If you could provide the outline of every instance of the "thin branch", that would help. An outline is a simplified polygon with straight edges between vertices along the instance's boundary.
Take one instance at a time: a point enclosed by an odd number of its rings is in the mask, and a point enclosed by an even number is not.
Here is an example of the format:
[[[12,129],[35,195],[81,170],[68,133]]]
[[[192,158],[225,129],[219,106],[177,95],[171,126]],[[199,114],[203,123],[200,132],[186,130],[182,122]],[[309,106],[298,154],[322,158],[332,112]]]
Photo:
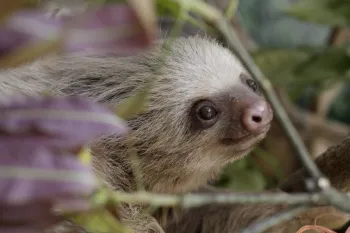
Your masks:
[[[332,188],[327,188],[327,189],[323,191],[324,195],[324,197],[328,200],[327,202],[331,205],[335,206],[339,209],[349,213],[350,211],[350,200],[348,195],[338,192],[336,189]]]
[[[245,49],[241,43],[233,30],[232,31],[226,21],[221,20],[216,23],[217,27],[222,34],[228,45],[232,50],[234,50],[241,61],[248,71],[252,76],[262,87],[264,94],[271,104],[277,119],[280,123],[286,134],[288,138],[291,142],[299,158],[309,173],[316,181],[319,179],[325,179],[323,175],[312,160],[305,146],[288,116],[286,112],[282,106],[269,80],[266,78]]]
[[[158,194],[145,192],[127,193],[117,191],[109,198],[118,203],[123,202],[137,204],[147,204],[157,206],[165,206],[169,207],[180,206],[187,208],[191,208],[209,204],[258,204],[262,203],[295,205],[295,204],[318,205],[323,205],[327,204],[327,198],[320,194],[294,194],[292,195],[284,193],[239,194],[235,193],[226,193],[204,194],[186,194],[182,195]]]

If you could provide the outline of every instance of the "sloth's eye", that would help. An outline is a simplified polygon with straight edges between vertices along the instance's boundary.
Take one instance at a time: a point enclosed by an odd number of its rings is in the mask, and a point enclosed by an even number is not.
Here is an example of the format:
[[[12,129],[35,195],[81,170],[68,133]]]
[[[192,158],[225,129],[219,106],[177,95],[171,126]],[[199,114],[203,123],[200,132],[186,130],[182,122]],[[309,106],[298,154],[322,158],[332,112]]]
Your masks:
[[[194,104],[191,111],[192,122],[192,126],[196,129],[204,129],[209,128],[214,125],[217,121],[218,120],[219,112],[214,103],[208,100],[201,100]]]
[[[214,107],[205,105],[206,106],[203,106],[199,108],[197,113],[199,117],[203,120],[210,120],[214,118],[217,114],[217,112],[215,108]]]
[[[256,82],[257,81],[255,81],[251,79],[247,79],[246,82],[249,87],[255,92],[259,91],[258,90],[258,86]]]

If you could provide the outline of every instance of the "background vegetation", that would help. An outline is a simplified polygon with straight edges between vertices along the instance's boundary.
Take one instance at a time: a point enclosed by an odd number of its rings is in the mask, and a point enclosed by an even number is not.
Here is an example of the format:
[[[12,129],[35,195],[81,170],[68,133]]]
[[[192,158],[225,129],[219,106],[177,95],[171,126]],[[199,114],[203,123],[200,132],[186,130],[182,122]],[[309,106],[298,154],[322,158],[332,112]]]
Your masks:
[[[259,0],[223,1],[218,0],[221,13],[227,18],[231,26],[245,42],[245,46],[265,75],[270,79],[279,95],[285,108],[290,115],[311,155],[316,156],[324,148],[339,142],[339,139],[347,135],[350,122],[350,106],[347,102],[349,85],[348,81],[350,62],[348,46],[349,33],[347,27],[350,17],[350,5],[348,1],[332,0],[300,0],[292,4],[288,1]],[[127,22],[110,21],[119,31],[110,34],[110,40],[105,42],[107,48],[117,54],[134,53],[148,47],[156,37],[156,16],[176,17],[178,21],[171,33],[174,36],[180,33],[182,24],[187,23],[213,34],[217,33],[215,23],[219,17],[217,12],[202,1],[185,1],[157,0],[155,9],[150,1],[135,1],[98,0],[90,2],[109,20],[107,12],[113,13],[112,9],[128,17],[132,15],[138,16]],[[75,29],[91,30],[83,22],[88,19],[96,20],[94,11],[76,16],[62,25],[43,20],[41,22],[56,32],[48,36],[41,30],[23,31],[29,25],[24,23],[26,19],[38,17],[36,13],[32,15],[23,13],[37,7],[39,2],[34,0],[16,0],[0,4],[0,19],[3,26],[0,31],[0,70],[17,66],[47,54],[76,51],[79,46],[67,36],[67,32],[76,33]],[[216,185],[228,187],[235,191],[260,191],[277,185],[289,174],[300,166],[284,135],[278,126],[272,128],[270,135],[249,157],[227,167]],[[118,222],[118,214],[109,212],[107,206],[138,197],[113,194],[104,189],[95,190],[96,183],[85,184],[87,193],[80,194],[83,200],[88,195],[93,207],[88,211],[76,213],[65,215],[92,231],[105,231],[110,229],[119,232],[128,230]],[[127,126],[123,124],[120,118],[126,119],[144,108],[148,90],[144,90],[118,107],[116,113],[102,111],[108,119],[112,114],[115,120],[115,133],[123,134]],[[2,105],[2,112],[9,112],[8,118],[4,114],[4,123],[1,131],[3,136],[15,139],[21,136],[18,132],[5,129],[6,122],[12,119],[11,110],[23,107],[14,100],[12,107]],[[14,187],[29,173],[23,173],[17,180],[10,177],[9,168],[4,161],[9,158],[3,155],[0,171],[1,178]],[[84,162],[88,161],[90,156],[83,140],[76,143],[82,151],[77,155],[66,148],[73,157]],[[4,205],[10,207],[16,193],[7,192],[7,196],[1,198]],[[24,198],[26,204],[36,200],[42,200],[43,195],[38,192]],[[56,106],[61,101],[66,101],[67,109],[72,105],[71,100],[50,99],[51,106]],[[44,97],[41,101],[28,99],[28,106],[39,106],[47,101]],[[88,162],[82,167],[77,176],[90,173]],[[152,199],[146,196],[144,200],[152,200],[156,206],[163,202],[160,197]],[[53,192],[43,196],[52,204]],[[99,51],[93,43],[86,46],[91,50]],[[16,214],[20,218],[20,212],[30,207],[23,205]],[[125,28],[134,28],[133,34],[127,34]],[[123,12],[116,6],[116,2],[124,5]],[[32,123],[40,128],[40,120]],[[124,40],[128,35],[135,40]],[[102,125],[104,118],[102,114],[100,120]],[[129,52],[120,48],[130,48]],[[21,118],[26,120],[25,113]],[[19,151],[13,152],[21,156]],[[67,133],[67,138],[73,137]],[[327,134],[336,136],[326,137]]]

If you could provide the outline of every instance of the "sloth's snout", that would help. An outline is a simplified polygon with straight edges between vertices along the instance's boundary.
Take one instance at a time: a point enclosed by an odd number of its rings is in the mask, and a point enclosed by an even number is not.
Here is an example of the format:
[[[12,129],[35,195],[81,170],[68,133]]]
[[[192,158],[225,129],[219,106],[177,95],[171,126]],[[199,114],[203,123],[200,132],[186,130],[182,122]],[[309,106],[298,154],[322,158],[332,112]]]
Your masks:
[[[242,125],[244,129],[252,133],[257,133],[260,131],[265,129],[267,125],[271,123],[272,117],[272,112],[270,107],[268,103],[264,100],[257,100],[252,103],[249,104],[243,108],[241,119]]]

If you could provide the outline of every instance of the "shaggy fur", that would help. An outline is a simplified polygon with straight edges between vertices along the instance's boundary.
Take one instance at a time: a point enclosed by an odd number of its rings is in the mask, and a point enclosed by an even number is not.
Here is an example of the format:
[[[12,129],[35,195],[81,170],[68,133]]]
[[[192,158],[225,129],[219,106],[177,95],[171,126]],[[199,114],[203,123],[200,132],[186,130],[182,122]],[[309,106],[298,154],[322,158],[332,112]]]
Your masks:
[[[18,93],[35,95],[48,90],[57,95],[79,95],[91,98],[95,101],[116,106],[126,98],[133,95],[151,79],[155,81],[150,93],[149,105],[146,111],[129,120],[128,124],[132,130],[130,145],[122,138],[106,137],[91,144],[94,157],[94,166],[96,170],[112,188],[129,192],[137,190],[129,159],[129,145],[136,147],[139,159],[139,169],[142,175],[142,182],[147,190],[162,193],[182,193],[195,191],[212,179],[217,177],[222,167],[246,155],[265,135],[267,131],[258,135],[253,135],[246,140],[239,143],[224,145],[220,140],[224,135],[233,134],[238,135],[243,132],[236,120],[227,117],[230,112],[228,105],[235,98],[254,98],[262,101],[262,96],[248,88],[241,75],[247,73],[235,56],[228,50],[211,40],[199,37],[177,38],[171,48],[160,41],[149,51],[133,56],[120,58],[77,54],[46,58],[18,68],[0,71],[0,95]],[[234,232],[253,220],[278,212],[282,207],[267,206],[258,208],[251,206],[231,206],[222,211],[216,207],[200,214],[192,213],[184,224],[170,226],[167,232]],[[201,131],[194,130],[191,124],[190,111],[193,103],[203,99],[211,99],[222,104],[223,116],[212,128]],[[133,229],[136,233],[147,232],[164,232],[154,217],[144,213],[141,206],[123,205],[122,217]],[[190,227],[202,222],[202,218],[211,223],[205,228]],[[164,64],[160,66],[160,57],[169,49],[171,50]],[[213,219],[209,217],[217,211],[219,211]],[[192,215],[195,218],[192,223],[188,222]],[[301,222],[294,222],[297,226]]]

